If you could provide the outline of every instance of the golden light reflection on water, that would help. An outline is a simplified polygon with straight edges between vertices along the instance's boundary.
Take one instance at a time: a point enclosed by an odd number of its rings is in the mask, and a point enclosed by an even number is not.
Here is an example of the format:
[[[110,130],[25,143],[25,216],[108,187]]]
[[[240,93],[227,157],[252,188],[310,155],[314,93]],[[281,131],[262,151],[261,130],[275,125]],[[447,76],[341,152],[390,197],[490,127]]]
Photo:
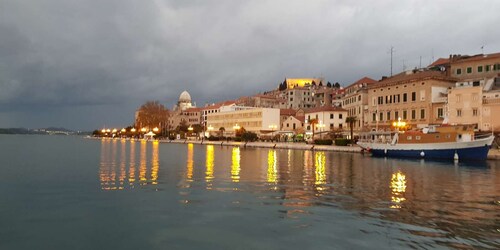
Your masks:
[[[396,172],[398,173],[393,173],[392,175],[390,187],[392,191],[391,201],[394,203],[391,206],[391,208],[401,208],[401,203],[405,201],[404,194],[406,190],[406,176],[400,171]]]
[[[240,154],[240,148],[238,147],[233,147],[232,152],[232,157],[231,174],[231,178],[233,182],[239,182],[240,178],[240,169],[241,171],[240,164],[241,157]]]
[[[152,142],[151,158],[147,158],[148,142],[144,141],[140,142],[139,162],[136,162],[136,142],[120,139],[101,139],[101,155],[99,169],[99,177],[102,190],[120,190],[124,189],[128,181],[128,186],[133,188],[137,180],[141,186],[150,184],[154,185],[158,184],[158,174],[160,169],[159,158],[159,143],[156,141]],[[136,178],[136,171],[140,171],[138,181]],[[151,173],[149,179],[147,176],[148,169]]]
[[[192,181],[193,175],[193,158],[194,150],[192,142],[187,145],[187,158],[186,173],[186,177],[188,181]]]
[[[157,184],[159,168],[159,153],[158,155],[159,147],[159,142],[157,141],[153,141],[152,144],[152,156],[151,178],[151,182],[154,186],[155,185]]]
[[[211,182],[214,177],[214,146],[212,145],[207,145],[206,148],[206,165],[205,178],[207,182]]]
[[[277,183],[278,174],[277,165],[277,155],[276,150],[269,150],[268,153],[268,159],[267,178],[267,182],[273,183]]]
[[[146,176],[147,169],[146,156],[147,158],[146,151],[147,143],[145,140],[141,140],[140,145],[140,156],[139,175],[139,180],[141,185],[144,185],[146,182],[147,181]]]
[[[326,182],[326,159],[325,152],[319,151],[315,153],[315,184],[318,185],[325,184]]]

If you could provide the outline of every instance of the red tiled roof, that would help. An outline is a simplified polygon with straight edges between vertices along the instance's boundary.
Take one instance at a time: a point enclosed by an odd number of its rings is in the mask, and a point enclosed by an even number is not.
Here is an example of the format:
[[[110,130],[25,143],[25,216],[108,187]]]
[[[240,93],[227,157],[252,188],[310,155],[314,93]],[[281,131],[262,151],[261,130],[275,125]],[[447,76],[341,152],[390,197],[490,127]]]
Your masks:
[[[494,58],[498,58],[500,57],[500,53],[494,53],[490,54],[486,54],[484,55],[482,54],[476,55],[461,59],[459,58],[458,60],[454,61],[452,60],[451,64],[456,63],[460,63],[464,62],[477,61],[489,59]]]
[[[294,118],[302,122],[305,122],[305,116],[293,116]]]
[[[327,106],[322,106],[324,107],[313,108],[306,110],[305,109],[305,113],[312,113],[321,112],[338,111],[348,111],[344,109],[343,108]]]
[[[398,74],[388,78],[382,80],[375,84],[370,85],[369,88],[376,88],[391,85],[406,83],[406,82],[419,81],[431,79],[454,82],[458,80],[446,75],[446,72],[442,71],[427,70],[425,71],[420,71],[408,73],[406,72],[402,72]]]
[[[445,64],[447,64],[451,61],[447,58],[440,58],[438,59],[434,62],[427,67],[432,67]]]
[[[364,77],[360,79],[346,87],[343,89],[349,89],[347,88],[353,87],[359,84],[366,83],[368,85],[375,83],[377,83],[377,81],[371,78],[367,77]]]
[[[288,115],[292,116],[296,114],[297,111],[293,109],[280,109],[280,115]]]
[[[227,100],[229,101],[225,101],[217,103],[210,105],[207,106],[202,108],[202,110],[212,109],[216,109],[222,106],[225,106],[234,104],[237,102],[234,100]]]

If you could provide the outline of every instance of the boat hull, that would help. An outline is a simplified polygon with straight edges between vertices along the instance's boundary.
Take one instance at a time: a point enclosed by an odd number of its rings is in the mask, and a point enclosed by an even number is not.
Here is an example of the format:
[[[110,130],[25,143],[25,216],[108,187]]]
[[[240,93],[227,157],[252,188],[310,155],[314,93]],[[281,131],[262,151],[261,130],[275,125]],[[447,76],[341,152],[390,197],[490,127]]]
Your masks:
[[[415,158],[433,159],[454,160],[454,159],[472,161],[486,161],[489,150],[494,138],[493,136],[490,137],[469,142],[443,143],[411,144],[397,144],[395,145],[379,143],[357,143],[363,148],[371,152],[373,156],[384,157]]]

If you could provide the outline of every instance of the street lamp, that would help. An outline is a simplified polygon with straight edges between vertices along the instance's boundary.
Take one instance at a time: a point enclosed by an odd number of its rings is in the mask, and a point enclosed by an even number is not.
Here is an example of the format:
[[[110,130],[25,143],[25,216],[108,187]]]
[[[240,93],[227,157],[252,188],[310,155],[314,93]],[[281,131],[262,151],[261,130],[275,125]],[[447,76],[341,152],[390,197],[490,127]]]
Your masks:
[[[236,123],[233,127],[234,133],[235,133],[235,137],[236,137],[236,133],[241,127],[237,124]]]
[[[407,124],[405,123],[407,122],[401,121],[401,117],[399,117],[397,123],[396,121],[392,123],[393,127],[395,127],[399,132],[399,129],[404,128],[405,128]]]
[[[211,133],[214,129],[215,128],[211,125],[210,125],[207,127],[208,133],[209,138],[211,135]]]
[[[156,127],[154,128],[153,129],[153,130],[155,133],[159,131],[159,129],[160,128]]]
[[[122,133],[125,133],[126,131],[125,127],[124,129],[123,127],[121,130]]]

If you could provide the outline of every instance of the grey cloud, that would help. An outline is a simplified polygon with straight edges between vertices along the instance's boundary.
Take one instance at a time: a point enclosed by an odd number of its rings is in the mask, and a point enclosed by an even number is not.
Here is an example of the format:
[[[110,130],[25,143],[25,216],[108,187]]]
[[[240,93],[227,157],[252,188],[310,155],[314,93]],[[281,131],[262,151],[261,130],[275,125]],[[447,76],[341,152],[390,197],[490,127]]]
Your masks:
[[[273,88],[286,77],[303,77],[322,76],[330,81],[348,84],[364,76],[376,78],[389,74],[389,46],[395,46],[394,72],[402,70],[403,60],[408,69],[418,66],[422,56],[422,64],[426,65],[433,59],[453,53],[480,53],[480,46],[486,45],[485,52],[500,52],[497,12],[500,3],[489,1],[324,1],[228,1],[144,1],[122,0],[90,2],[86,1],[54,1],[48,0],[26,1],[2,0],[0,4],[0,113],[0,126],[58,125],[89,129],[107,124],[129,124],[133,118],[134,108],[148,100],[159,100],[171,107],[183,90],[188,90],[198,105],[255,93]]]

